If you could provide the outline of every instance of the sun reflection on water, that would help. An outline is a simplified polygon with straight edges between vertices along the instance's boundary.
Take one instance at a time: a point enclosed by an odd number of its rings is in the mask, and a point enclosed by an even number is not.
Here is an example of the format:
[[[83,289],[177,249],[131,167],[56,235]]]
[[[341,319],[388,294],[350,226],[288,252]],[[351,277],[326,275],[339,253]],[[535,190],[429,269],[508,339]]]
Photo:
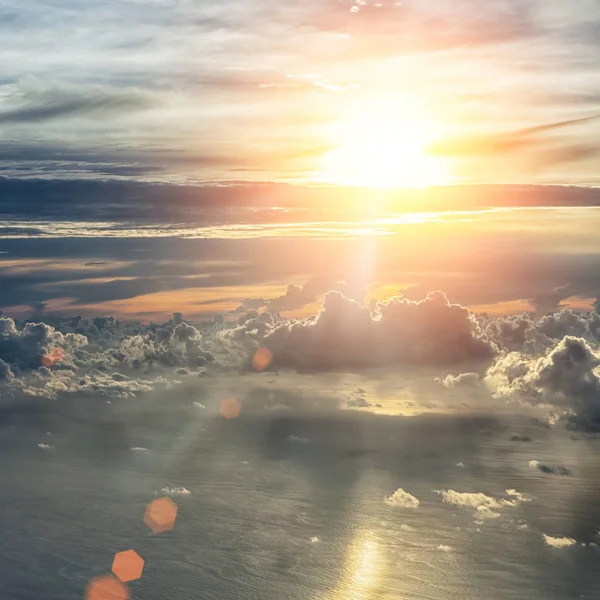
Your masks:
[[[365,600],[380,596],[381,587],[380,583],[384,572],[382,556],[379,543],[370,531],[363,530],[358,532],[347,548],[342,574],[340,582],[332,592],[331,597],[337,600]]]

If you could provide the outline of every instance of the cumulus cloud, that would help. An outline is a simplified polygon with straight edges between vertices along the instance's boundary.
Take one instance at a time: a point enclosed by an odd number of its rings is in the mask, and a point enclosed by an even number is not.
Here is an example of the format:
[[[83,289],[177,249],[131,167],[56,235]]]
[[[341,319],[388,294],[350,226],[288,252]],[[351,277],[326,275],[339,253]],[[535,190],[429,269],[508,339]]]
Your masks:
[[[530,468],[536,469],[544,473],[557,475],[564,476],[568,476],[572,474],[571,470],[565,466],[559,465],[551,465],[540,462],[536,460],[530,460],[528,464]]]
[[[557,342],[568,336],[580,337],[590,342],[600,342],[600,315],[595,312],[577,312],[568,308],[564,308],[559,311],[546,314],[537,319],[531,314],[516,315],[484,320],[481,325],[486,332],[499,346],[508,351],[518,351],[533,356],[543,354]]]
[[[61,333],[52,326],[42,322],[38,323],[27,322],[20,328],[12,318],[0,318],[0,360],[9,365],[12,372],[17,375],[24,371],[35,369],[43,365],[52,366],[54,359],[43,360],[51,356],[54,349],[59,350],[61,358],[60,362],[62,366],[69,365],[72,354],[89,343],[85,336],[75,333]],[[3,369],[5,377],[8,378],[6,369]]]
[[[397,508],[419,508],[420,502],[418,498],[407,492],[403,489],[399,488],[392,494],[384,498],[384,503],[389,506]]]
[[[480,382],[480,378],[479,374],[472,372],[467,373],[462,373],[456,376],[449,374],[442,378],[436,378],[436,382],[440,383],[443,386],[448,388],[459,387],[477,387]]]
[[[495,498],[479,492],[474,493],[470,492],[458,492],[454,490],[435,490],[442,498],[443,502],[458,506],[476,508],[485,507],[489,509],[498,509],[511,504],[505,504],[510,501]]]
[[[451,552],[453,549],[451,546],[447,545],[440,544],[439,546],[438,544],[437,550],[447,553]]]
[[[575,545],[577,543],[575,539],[567,537],[554,537],[544,534],[542,534],[545,543],[549,546],[555,548],[563,548]]]
[[[494,520],[500,517],[501,515],[499,512],[491,510],[489,507],[483,505],[477,507],[476,512],[476,523],[481,524],[486,521]]]
[[[507,489],[505,492],[505,497],[498,498],[479,492],[460,492],[453,490],[433,490],[442,497],[443,502],[456,506],[475,509],[473,516],[476,524],[482,524],[487,521],[494,520],[501,516],[500,510],[504,508],[514,508],[518,506],[523,502],[527,502],[531,499],[524,494],[513,489]]]
[[[542,357],[532,358],[518,352],[512,352],[500,358],[487,372],[485,378],[486,384],[497,397],[522,396],[534,401],[550,403],[562,407],[576,416],[574,422],[592,428],[597,428],[600,424],[600,375],[598,371],[600,360],[597,350],[593,349],[586,339],[566,336],[558,342]]]
[[[331,292],[325,295],[324,308],[318,315],[307,319],[281,322],[265,337],[264,342],[270,349],[278,366],[311,371],[358,369],[403,364],[439,365],[493,357],[498,348],[485,334],[472,314],[462,306],[450,303],[442,292],[431,293],[422,301],[394,298],[376,305],[375,312],[337,292]]]

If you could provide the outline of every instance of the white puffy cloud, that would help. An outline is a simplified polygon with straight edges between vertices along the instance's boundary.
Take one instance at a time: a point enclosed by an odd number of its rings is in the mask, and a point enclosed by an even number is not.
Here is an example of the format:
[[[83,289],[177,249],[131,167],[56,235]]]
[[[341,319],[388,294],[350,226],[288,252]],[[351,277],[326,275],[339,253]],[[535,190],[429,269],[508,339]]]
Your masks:
[[[492,510],[488,507],[483,505],[477,507],[476,512],[476,523],[481,524],[486,521],[493,520],[500,518],[501,513]]]
[[[505,492],[505,497],[499,498],[493,497],[480,492],[460,492],[453,490],[433,490],[442,497],[443,502],[456,506],[470,508],[475,510],[473,514],[476,524],[482,524],[487,521],[494,520],[502,516],[498,511],[504,508],[512,508],[516,507],[523,502],[527,502],[531,499],[524,494],[513,489],[507,489]]]
[[[542,534],[545,543],[549,546],[556,548],[563,548],[575,545],[577,543],[575,539],[567,537],[555,537],[544,534]]]
[[[444,502],[457,506],[468,507],[476,509],[483,507],[490,509],[499,509],[506,505],[507,499],[498,499],[479,492],[458,492],[454,490],[436,490]]]
[[[487,372],[484,380],[494,395],[501,397],[521,396],[534,401],[554,404],[574,414],[573,422],[591,428],[597,428],[600,424],[600,358],[598,350],[594,349],[586,339],[566,336],[550,348],[547,354],[535,359],[519,352],[512,352],[498,359]]]
[[[403,489],[399,488],[392,494],[384,498],[384,503],[389,506],[397,508],[419,508],[420,502],[418,498],[407,492]]]

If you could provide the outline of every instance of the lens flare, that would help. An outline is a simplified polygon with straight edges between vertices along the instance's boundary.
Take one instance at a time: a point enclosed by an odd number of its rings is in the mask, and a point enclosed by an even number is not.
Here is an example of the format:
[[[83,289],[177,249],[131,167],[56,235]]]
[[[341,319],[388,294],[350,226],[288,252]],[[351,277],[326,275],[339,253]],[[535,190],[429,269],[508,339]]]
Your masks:
[[[174,529],[178,509],[177,505],[169,498],[165,497],[161,497],[154,500],[147,506],[144,517],[145,524],[155,533],[160,533]]]

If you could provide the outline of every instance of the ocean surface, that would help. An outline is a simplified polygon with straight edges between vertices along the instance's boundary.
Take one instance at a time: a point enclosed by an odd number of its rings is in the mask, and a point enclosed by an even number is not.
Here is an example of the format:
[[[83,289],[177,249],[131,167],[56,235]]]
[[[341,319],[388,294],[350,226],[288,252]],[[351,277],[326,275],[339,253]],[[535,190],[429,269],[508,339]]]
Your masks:
[[[3,400],[0,415],[1,487],[0,598],[9,600],[72,600],[82,598],[90,579],[110,572],[114,553],[133,548],[146,560],[142,578],[129,584],[132,598],[148,600],[293,600],[332,599],[472,600],[600,598],[600,484],[599,439],[569,430],[561,423],[549,427],[531,409],[461,404],[460,396],[407,400],[409,392],[392,393],[368,389],[372,409],[349,409],[334,401],[336,382],[315,380],[303,390],[297,384],[310,379],[239,377],[234,392],[242,410],[237,418],[223,419],[218,408],[227,380],[129,399],[70,396],[53,401],[21,398]],[[153,498],[168,495],[179,506],[174,530],[155,535],[144,523],[144,511]],[[400,487],[420,501],[418,507],[384,501]],[[532,460],[552,469],[548,472],[528,463]],[[548,543],[543,535],[570,541]]]

